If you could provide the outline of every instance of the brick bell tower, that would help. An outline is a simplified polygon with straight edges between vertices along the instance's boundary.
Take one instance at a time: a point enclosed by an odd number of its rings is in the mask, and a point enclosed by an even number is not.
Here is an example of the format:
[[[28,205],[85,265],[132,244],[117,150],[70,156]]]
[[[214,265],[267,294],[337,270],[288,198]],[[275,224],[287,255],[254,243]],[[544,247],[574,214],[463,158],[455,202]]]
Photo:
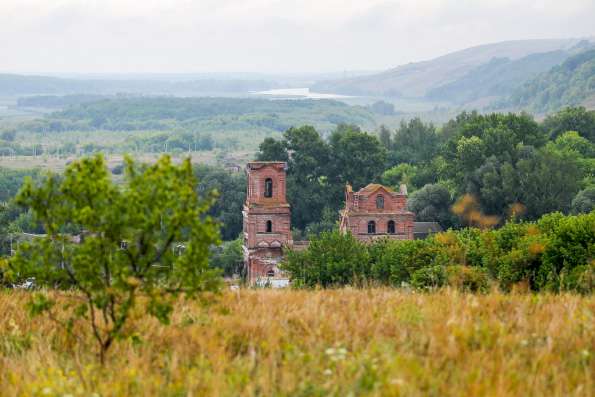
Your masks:
[[[243,210],[243,237],[244,263],[248,282],[252,284],[263,278],[273,278],[282,276],[277,266],[282,259],[283,247],[287,246],[291,247],[293,242],[290,225],[290,207],[286,199],[286,176],[287,164],[283,162],[249,162],[246,167],[248,181],[246,201]]]

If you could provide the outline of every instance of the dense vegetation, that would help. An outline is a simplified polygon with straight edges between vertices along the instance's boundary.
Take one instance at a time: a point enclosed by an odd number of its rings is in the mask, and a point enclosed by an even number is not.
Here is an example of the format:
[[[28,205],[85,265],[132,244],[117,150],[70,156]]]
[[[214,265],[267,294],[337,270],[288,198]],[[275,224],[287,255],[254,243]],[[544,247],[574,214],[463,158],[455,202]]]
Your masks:
[[[312,239],[307,250],[298,252],[288,252],[285,268],[290,274],[296,286],[323,287],[378,284],[395,286],[410,285],[419,288],[438,288],[446,285],[466,291],[476,292],[480,291],[487,292],[494,284],[504,291],[509,291],[518,283],[533,291],[573,291],[587,294],[595,291],[595,210],[587,215],[567,216],[557,213],[546,215],[534,223],[522,223],[510,222],[497,230],[483,230],[470,228],[438,234],[423,240],[403,241],[381,240],[369,245],[361,243],[349,234],[345,235],[336,231],[323,233],[318,237]]]
[[[590,198],[594,189],[595,155],[595,113],[581,108],[570,108],[548,117],[541,125],[527,114],[494,114],[462,113],[439,129],[418,119],[403,123],[394,133],[383,127],[377,136],[367,134],[355,126],[341,125],[326,140],[312,127],[291,128],[280,140],[268,138],[260,145],[259,160],[288,160],[289,168],[287,181],[288,195],[292,208],[292,225],[302,230],[320,221],[325,208],[335,215],[342,205],[342,192],[346,182],[358,189],[372,182],[380,182],[396,188],[402,183],[408,184],[410,194],[409,207],[416,212],[418,221],[439,221],[444,228],[464,226],[465,221],[452,215],[450,208],[457,199],[468,194],[475,198],[477,212],[492,220],[494,225],[502,225],[512,213],[520,219],[534,220],[550,212],[587,212],[594,208]]]
[[[524,84],[515,91],[506,105],[515,108],[521,108],[540,113],[555,110],[565,106],[575,106],[583,104],[588,99],[595,97],[595,49],[571,57],[560,65]]]

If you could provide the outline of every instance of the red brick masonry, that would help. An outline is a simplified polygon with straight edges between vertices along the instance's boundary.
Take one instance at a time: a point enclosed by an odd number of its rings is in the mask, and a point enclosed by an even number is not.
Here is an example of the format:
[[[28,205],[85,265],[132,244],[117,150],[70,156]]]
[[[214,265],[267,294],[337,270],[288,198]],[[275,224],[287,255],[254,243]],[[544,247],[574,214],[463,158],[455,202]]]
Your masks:
[[[413,240],[415,214],[406,210],[407,200],[406,186],[402,186],[398,193],[387,187],[379,184],[370,184],[354,193],[350,185],[346,185],[345,198],[345,207],[341,212],[340,231],[345,232],[350,231],[359,241],[369,241],[379,238],[386,238],[404,240]]]
[[[287,164],[283,162],[249,162],[246,167],[248,178],[248,184],[247,199],[243,209],[244,259],[249,283],[255,283],[259,278],[283,276],[277,266],[282,259],[282,247],[291,247],[293,243],[290,224],[290,207],[286,200],[286,188],[285,184]],[[269,189],[270,198],[267,194],[267,184]]]

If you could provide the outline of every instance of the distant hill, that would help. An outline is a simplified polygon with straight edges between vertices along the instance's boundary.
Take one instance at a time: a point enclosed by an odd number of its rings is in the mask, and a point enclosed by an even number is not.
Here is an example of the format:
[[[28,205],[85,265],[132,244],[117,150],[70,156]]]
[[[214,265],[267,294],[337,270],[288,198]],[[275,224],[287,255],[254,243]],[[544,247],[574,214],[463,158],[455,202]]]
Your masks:
[[[509,95],[519,85],[541,73],[545,72],[558,65],[568,58],[568,51],[558,50],[551,52],[532,54],[516,60],[512,60],[508,58],[494,58],[488,62],[475,68],[456,81],[428,90],[426,98],[439,101],[449,101],[458,104],[466,104],[484,98]]]
[[[558,64],[593,44],[588,41],[577,39],[554,39],[550,40],[528,40],[512,41],[483,45],[451,53],[428,61],[407,64],[381,73],[356,78],[319,82],[311,88],[319,92],[330,92],[338,94],[421,99],[449,102],[455,104],[465,104],[487,97],[502,97],[510,94],[515,87]]]
[[[527,82],[515,90],[508,101],[504,102],[503,106],[518,109],[523,109],[538,113],[543,113],[559,109],[564,106],[583,105],[589,108],[595,108],[595,50],[590,50],[571,57],[564,61],[561,65],[554,67],[549,71]]]
[[[51,94],[67,95],[72,94],[115,94],[119,93],[148,94],[191,95],[221,93],[245,93],[272,89],[279,87],[275,82],[260,80],[238,80],[234,79],[226,80],[206,79],[186,81],[166,80],[151,80],[133,79],[129,80],[113,79],[80,79],[10,74],[0,74],[0,96],[46,95]]]

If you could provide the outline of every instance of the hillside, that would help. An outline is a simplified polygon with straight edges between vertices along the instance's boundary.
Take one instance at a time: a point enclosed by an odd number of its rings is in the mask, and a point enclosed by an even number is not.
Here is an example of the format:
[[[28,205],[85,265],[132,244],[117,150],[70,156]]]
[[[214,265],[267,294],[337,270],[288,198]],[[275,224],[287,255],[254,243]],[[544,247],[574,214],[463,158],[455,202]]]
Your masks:
[[[448,101],[460,104],[468,103],[483,98],[507,95],[519,85],[541,73],[545,72],[564,61],[568,56],[568,51],[559,50],[551,52],[532,54],[516,60],[512,60],[508,58],[494,58],[488,62],[475,68],[458,80],[429,90],[426,94],[426,98],[439,101]]]
[[[526,83],[514,91],[509,100],[504,103],[506,107],[523,109],[538,113],[542,113],[555,110],[565,106],[582,105],[595,109],[595,50],[590,50],[569,58],[560,65],[553,68],[546,73],[542,74]]]
[[[352,95],[379,96],[438,100],[455,103],[465,103],[483,97],[509,94],[516,85],[562,62],[589,43],[578,39],[557,39],[555,40],[524,40],[503,42],[478,46],[451,53],[428,61],[406,64],[378,74],[349,79],[320,82],[311,88],[316,91]]]

